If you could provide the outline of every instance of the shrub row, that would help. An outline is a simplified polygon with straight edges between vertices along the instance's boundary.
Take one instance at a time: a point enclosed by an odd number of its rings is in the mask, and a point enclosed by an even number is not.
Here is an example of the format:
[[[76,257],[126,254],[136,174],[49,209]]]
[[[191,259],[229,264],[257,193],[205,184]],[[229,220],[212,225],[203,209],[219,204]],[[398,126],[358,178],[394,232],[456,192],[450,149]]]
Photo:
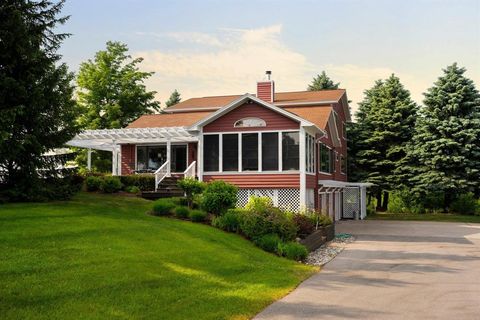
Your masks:
[[[89,176],[85,179],[85,183],[87,191],[101,191],[107,193],[112,193],[120,191],[122,189],[123,185],[121,182],[119,177],[113,176]]]
[[[205,211],[199,210],[192,210],[185,206],[180,203],[184,202],[181,198],[165,198],[163,199],[159,199],[154,202],[153,207],[152,214],[159,216],[174,216],[181,219],[189,219],[195,222],[202,222],[206,220],[208,215]]]

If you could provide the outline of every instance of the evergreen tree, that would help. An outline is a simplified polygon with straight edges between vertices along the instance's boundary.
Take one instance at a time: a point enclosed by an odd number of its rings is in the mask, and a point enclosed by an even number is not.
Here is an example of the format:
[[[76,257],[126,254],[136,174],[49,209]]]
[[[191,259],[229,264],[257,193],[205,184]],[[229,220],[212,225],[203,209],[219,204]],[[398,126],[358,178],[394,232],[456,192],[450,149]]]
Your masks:
[[[78,92],[78,103],[82,111],[79,121],[83,128],[92,129],[107,129],[124,127],[141,115],[160,111],[160,105],[154,98],[156,91],[147,91],[144,82],[153,75],[153,72],[140,72],[138,65],[144,60],[140,58],[133,59],[127,54],[128,50],[127,45],[117,42],[107,42],[106,50],[97,52],[93,61],[89,60],[81,64],[77,78]]]
[[[175,89],[170,96],[168,101],[166,103],[166,107],[170,107],[180,102],[181,101],[181,97],[179,92]]]
[[[354,137],[350,143],[353,153],[352,166],[356,165],[359,171],[358,175],[366,181],[374,183],[377,194],[377,205],[386,211],[388,204],[389,191],[396,189],[399,183],[396,171],[406,156],[407,143],[411,140],[418,107],[411,98],[409,91],[404,88],[398,77],[392,75],[384,81],[378,80],[372,88],[365,91],[365,98],[359,105],[359,110],[356,115],[357,124],[354,128],[354,134],[350,133],[349,137]],[[383,202],[381,201],[383,192]]]
[[[443,74],[425,94],[424,106],[421,110],[421,115],[418,120],[415,133],[409,153],[415,164],[411,168],[411,182],[415,190],[422,194],[430,192],[442,192],[444,196],[444,209],[448,208],[451,201],[457,194],[473,191],[478,195],[480,191],[480,95],[473,82],[464,76],[465,70],[455,63],[443,70]]]
[[[312,83],[308,86],[308,90],[311,91],[316,91],[334,89],[338,89],[340,83],[334,83],[327,75],[325,71],[322,71],[322,73],[313,78]]]
[[[70,35],[55,32],[56,28],[67,21],[69,17],[59,17],[64,1],[55,4],[49,1],[3,0],[0,4],[0,113],[0,181],[5,187],[5,193],[11,200],[31,200],[43,196],[45,178],[53,164],[43,155],[48,151],[61,146],[78,132],[75,122],[76,114],[75,102],[72,98],[74,88],[72,84],[73,74],[69,72],[66,65],[60,62],[61,57],[57,52],[63,40]]]

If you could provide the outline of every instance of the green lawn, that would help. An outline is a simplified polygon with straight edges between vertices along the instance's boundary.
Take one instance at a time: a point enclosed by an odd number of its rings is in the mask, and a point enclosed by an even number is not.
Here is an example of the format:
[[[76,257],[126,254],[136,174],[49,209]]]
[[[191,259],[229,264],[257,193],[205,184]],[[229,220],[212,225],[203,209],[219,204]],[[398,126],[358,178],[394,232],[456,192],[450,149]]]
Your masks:
[[[205,225],[145,215],[152,203],[142,199],[81,193],[69,202],[0,205],[0,314],[2,319],[153,319],[242,319],[251,317],[272,302],[288,293],[317,269],[271,255],[258,249],[239,236],[226,233]]]
[[[480,216],[451,214],[441,213],[431,214],[433,213],[423,214],[405,214],[383,213],[378,213],[374,214],[369,214],[366,219],[373,220],[402,220],[425,221],[453,222],[474,223],[480,223]]]

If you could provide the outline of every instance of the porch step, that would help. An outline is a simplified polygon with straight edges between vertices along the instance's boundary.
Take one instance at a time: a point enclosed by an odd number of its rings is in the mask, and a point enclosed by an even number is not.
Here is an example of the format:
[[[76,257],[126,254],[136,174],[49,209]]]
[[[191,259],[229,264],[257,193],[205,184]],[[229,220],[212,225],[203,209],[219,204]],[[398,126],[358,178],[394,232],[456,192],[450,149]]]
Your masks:
[[[183,190],[177,186],[178,177],[165,177],[159,185],[156,191],[143,191],[140,197],[151,200],[155,200],[161,198],[176,197],[180,197],[184,195]]]

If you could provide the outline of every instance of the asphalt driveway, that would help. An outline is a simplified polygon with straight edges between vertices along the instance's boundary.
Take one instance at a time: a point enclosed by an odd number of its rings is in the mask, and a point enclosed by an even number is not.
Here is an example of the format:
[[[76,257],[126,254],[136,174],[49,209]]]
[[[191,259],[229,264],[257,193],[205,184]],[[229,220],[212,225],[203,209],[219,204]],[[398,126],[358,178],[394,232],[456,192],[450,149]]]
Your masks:
[[[337,232],[351,233],[357,236],[357,241],[351,244],[321,271],[300,285],[295,291],[270,306],[258,315],[255,319],[456,319],[480,319],[480,224],[395,221],[347,221],[337,224]]]

